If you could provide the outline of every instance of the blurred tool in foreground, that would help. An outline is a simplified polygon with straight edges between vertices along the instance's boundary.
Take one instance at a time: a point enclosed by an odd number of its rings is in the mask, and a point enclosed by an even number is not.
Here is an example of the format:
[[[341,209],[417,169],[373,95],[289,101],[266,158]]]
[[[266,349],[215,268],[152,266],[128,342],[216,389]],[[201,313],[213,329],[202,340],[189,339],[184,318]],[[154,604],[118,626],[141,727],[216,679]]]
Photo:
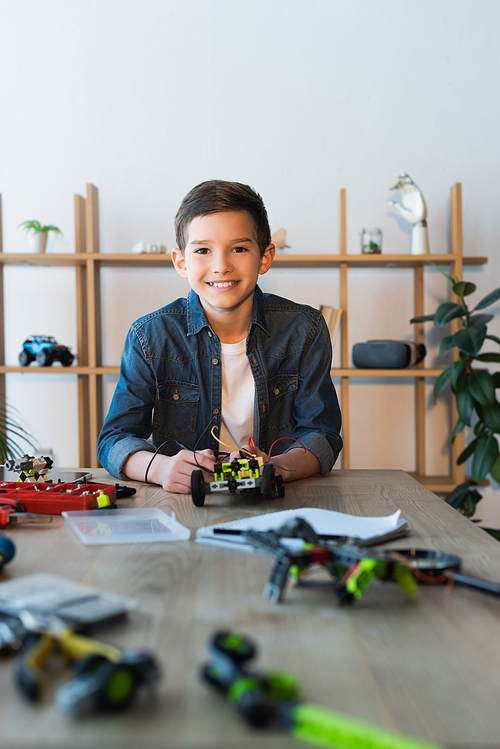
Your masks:
[[[262,729],[279,725],[300,739],[324,747],[335,749],[439,749],[438,747],[419,740],[395,734],[365,722],[316,705],[300,701],[298,681],[293,675],[285,672],[255,672],[247,670],[247,663],[256,657],[257,651],[255,644],[237,632],[218,632],[212,639],[209,647],[211,660],[202,670],[202,678],[228,697],[250,726]]]

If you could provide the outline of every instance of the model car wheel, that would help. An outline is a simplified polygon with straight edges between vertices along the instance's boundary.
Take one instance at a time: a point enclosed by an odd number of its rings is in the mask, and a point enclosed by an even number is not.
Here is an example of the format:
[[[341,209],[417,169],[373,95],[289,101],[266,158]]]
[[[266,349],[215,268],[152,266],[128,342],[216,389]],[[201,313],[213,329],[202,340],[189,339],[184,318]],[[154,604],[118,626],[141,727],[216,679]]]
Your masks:
[[[22,349],[24,350],[19,354],[18,360],[19,358],[19,364],[22,366],[26,366],[30,364],[33,358],[30,354],[26,349]]]
[[[191,475],[191,493],[193,502],[196,506],[200,507],[204,505],[205,499],[205,487],[203,473],[201,470],[194,470]]]
[[[283,479],[283,478],[280,474],[276,474],[275,482],[276,486],[276,490],[278,497],[283,498],[285,495],[285,485]]]
[[[45,349],[44,349],[36,355],[36,361],[39,366],[49,366],[53,363],[52,362],[49,352]]]
[[[263,465],[262,476],[262,493],[265,500],[274,500],[276,496],[276,473],[274,465],[270,463],[266,463]]]
[[[72,354],[70,353],[62,353],[60,357],[60,361],[62,365],[66,367],[70,366],[73,362],[74,358]]]

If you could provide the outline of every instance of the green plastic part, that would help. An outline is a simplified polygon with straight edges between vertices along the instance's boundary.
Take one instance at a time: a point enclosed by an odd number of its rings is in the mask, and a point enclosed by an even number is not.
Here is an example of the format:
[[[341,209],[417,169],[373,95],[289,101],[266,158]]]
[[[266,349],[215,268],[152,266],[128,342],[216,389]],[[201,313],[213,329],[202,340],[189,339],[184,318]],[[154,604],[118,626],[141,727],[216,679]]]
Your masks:
[[[294,708],[291,713],[293,724],[291,731],[297,738],[313,743],[319,746],[335,749],[443,749],[436,745],[387,731],[383,729],[360,720],[340,714],[319,706],[304,703]]]
[[[121,704],[129,699],[134,689],[134,678],[129,668],[125,667],[119,667],[110,677],[106,685],[105,692],[107,700],[111,703],[117,705]]]
[[[224,637],[222,641],[222,645],[226,648],[231,651],[235,651],[241,653],[247,653],[249,646],[247,642],[243,636],[236,632],[232,632]]]
[[[377,576],[378,568],[380,564],[378,561],[370,559],[361,559],[357,564],[356,570],[350,575],[346,583],[346,590],[358,599],[361,597],[362,593],[368,586],[371,581]]]
[[[228,700],[237,704],[245,692],[258,691],[262,691],[262,683],[257,678],[250,676],[244,676],[234,682],[231,686],[228,692]]]
[[[296,700],[299,698],[300,690],[297,678],[292,674],[288,672],[268,672],[266,675],[266,694],[273,700],[279,702]]]
[[[411,598],[416,598],[417,582],[412,572],[404,564],[396,564],[394,572],[394,578],[401,590]]]

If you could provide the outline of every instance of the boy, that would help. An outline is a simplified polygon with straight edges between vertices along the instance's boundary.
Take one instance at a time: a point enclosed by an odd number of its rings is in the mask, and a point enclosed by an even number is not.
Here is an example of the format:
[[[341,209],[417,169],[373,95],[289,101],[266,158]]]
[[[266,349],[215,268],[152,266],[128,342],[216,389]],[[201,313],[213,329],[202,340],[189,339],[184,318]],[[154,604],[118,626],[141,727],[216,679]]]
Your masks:
[[[330,377],[331,345],[326,325],[319,311],[269,294],[264,295],[257,285],[258,276],[268,272],[275,255],[265,206],[260,196],[246,185],[215,180],[199,184],[184,198],[175,219],[177,248],[171,252],[176,271],[191,284],[190,294],[134,322],[124,345],[119,381],[99,440],[98,459],[109,472],[123,479],[146,480],[174,492],[190,494],[191,471],[202,467],[209,482],[217,454],[248,445],[249,437],[254,439],[258,453],[266,459],[272,443],[279,438],[294,438],[302,443],[282,439],[273,449],[272,458],[285,480],[300,479],[319,472],[326,477],[341,450],[341,416],[334,387]],[[152,460],[155,449],[164,443],[160,453]],[[216,437],[230,447],[222,449]],[[152,444],[146,440],[153,433]]]

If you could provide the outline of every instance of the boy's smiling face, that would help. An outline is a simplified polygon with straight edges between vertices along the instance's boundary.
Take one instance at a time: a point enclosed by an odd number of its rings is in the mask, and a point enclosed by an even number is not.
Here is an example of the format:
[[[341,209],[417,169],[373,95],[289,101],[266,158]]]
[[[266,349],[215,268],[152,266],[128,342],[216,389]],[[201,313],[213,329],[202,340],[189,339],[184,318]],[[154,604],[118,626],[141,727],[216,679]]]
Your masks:
[[[179,249],[172,250],[172,259],[177,272],[189,281],[191,288],[198,294],[209,319],[222,317],[226,318],[233,312],[240,320],[242,315],[250,320],[253,303],[253,294],[259,275],[266,273],[270,266],[274,257],[274,245],[269,245],[262,256],[257,241],[253,218],[245,211],[232,211],[215,213],[194,218],[188,227],[184,256]]]

